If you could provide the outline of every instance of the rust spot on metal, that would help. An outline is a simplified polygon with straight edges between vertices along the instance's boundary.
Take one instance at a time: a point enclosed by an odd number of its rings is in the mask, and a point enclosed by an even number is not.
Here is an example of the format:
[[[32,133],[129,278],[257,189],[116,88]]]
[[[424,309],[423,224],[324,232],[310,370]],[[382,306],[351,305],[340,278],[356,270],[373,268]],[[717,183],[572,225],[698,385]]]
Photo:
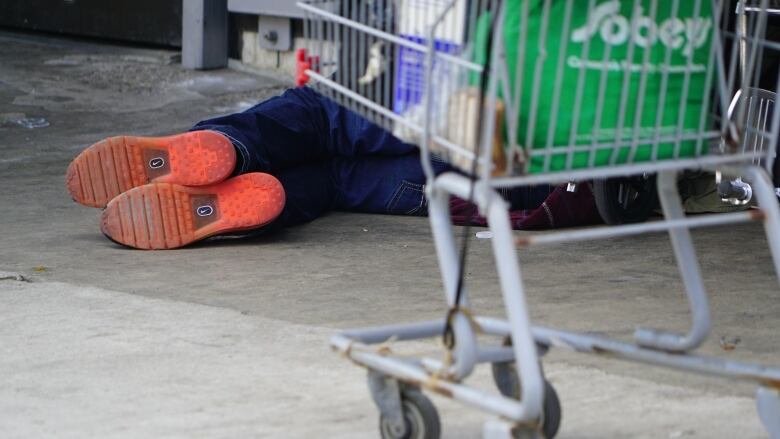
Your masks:
[[[436,393],[451,399],[452,397],[453,399],[453,394],[451,390],[444,388],[441,387],[437,385],[434,385],[427,388]]]
[[[764,221],[766,218],[766,214],[763,210],[759,209],[754,209],[750,210],[750,216],[752,220],[757,221]]]
[[[432,379],[425,382],[423,382],[413,379],[399,378],[399,382],[400,381],[411,386],[432,391],[433,392],[439,394],[448,398],[454,398],[452,391],[439,385],[436,380]]]
[[[615,354],[611,351],[598,346],[591,346],[591,348],[592,352],[599,355],[610,356],[614,355]]]
[[[515,238],[515,244],[520,247],[525,247],[531,245],[532,241],[530,237],[523,236],[519,236]]]
[[[780,391],[780,380],[767,378],[763,377],[756,377],[757,381],[760,382],[763,386],[771,388],[777,391]]]
[[[423,387],[423,383],[417,380],[413,379],[399,378],[399,381],[410,385],[416,387],[421,388]]]

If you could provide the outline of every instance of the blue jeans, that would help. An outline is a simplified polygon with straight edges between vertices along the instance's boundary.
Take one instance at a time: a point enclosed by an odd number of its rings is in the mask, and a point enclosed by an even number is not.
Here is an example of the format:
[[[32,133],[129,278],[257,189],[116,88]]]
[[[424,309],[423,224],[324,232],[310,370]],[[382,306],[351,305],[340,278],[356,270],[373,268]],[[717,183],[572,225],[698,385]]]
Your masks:
[[[270,173],[279,179],[286,192],[286,206],[274,225],[284,227],[310,221],[331,210],[410,215],[426,215],[427,207],[424,192],[425,177],[421,165],[417,147],[403,142],[378,126],[332,101],[309,88],[303,87],[288,90],[280,96],[269,99],[243,112],[206,120],[196,124],[193,130],[213,130],[225,134],[239,152],[235,174],[254,172]],[[540,191],[528,190],[511,194],[512,204],[522,208],[539,206],[549,192],[549,187]],[[434,161],[434,172],[440,173],[451,169],[446,163]]]

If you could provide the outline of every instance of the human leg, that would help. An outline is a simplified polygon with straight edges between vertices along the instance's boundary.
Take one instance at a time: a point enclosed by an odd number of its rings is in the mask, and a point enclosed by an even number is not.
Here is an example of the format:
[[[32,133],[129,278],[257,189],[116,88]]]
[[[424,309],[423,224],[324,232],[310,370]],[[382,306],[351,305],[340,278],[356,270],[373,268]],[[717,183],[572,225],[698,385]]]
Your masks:
[[[282,95],[265,101],[243,112],[206,120],[195,125],[192,130],[213,130],[225,134],[234,144],[240,155],[237,173],[257,171],[264,172],[274,172],[307,163],[318,162],[334,157],[356,157],[376,155],[405,155],[415,151],[416,147],[402,142],[375,124],[307,87],[286,90]]]
[[[428,212],[424,189],[426,181],[417,152],[402,156],[370,156],[357,159],[353,158],[340,157],[332,160],[331,164],[336,194],[334,208],[341,210],[368,213],[424,215]],[[449,168],[445,163],[436,162],[437,171],[442,172]]]

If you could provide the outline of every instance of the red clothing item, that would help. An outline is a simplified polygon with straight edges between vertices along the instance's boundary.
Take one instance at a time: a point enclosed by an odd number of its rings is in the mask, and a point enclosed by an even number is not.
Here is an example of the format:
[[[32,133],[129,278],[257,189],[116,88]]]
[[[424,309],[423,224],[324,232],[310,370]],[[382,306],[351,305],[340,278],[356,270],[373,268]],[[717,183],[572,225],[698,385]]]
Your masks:
[[[600,224],[602,220],[597,210],[591,188],[589,184],[579,184],[575,192],[568,192],[565,185],[557,186],[541,205],[533,209],[510,211],[510,219],[513,229],[517,230],[550,229],[556,228]],[[488,226],[486,218],[478,214],[474,205],[467,201],[453,196],[450,201],[450,210],[454,224],[459,225]]]

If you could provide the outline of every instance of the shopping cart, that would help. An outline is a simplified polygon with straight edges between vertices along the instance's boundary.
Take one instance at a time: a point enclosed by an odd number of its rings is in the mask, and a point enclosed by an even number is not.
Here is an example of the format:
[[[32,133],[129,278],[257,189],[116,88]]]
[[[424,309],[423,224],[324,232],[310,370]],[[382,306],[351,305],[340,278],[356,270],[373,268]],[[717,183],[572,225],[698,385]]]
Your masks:
[[[769,76],[772,81],[776,73],[778,60],[754,60],[758,65],[753,72],[747,72],[752,50],[756,43],[746,38],[738,38],[739,70],[741,76],[754,75],[753,86],[748,86],[737,91],[728,109],[728,117],[741,123],[745,128],[745,132],[741,139],[740,148],[744,151],[768,151],[768,156],[761,155],[753,159],[752,164],[765,168],[771,176],[774,172],[778,145],[762,135],[773,116],[777,93],[760,87],[775,86],[762,76]],[[716,180],[722,201],[735,205],[748,205],[752,199],[752,186],[739,176],[732,180],[723,178],[722,172],[717,172]],[[773,1],[769,8],[764,10],[753,0],[752,2],[738,2],[736,26],[740,35],[749,35],[749,27],[757,24],[749,22],[749,15],[763,11],[770,16],[780,17],[780,2]],[[779,41],[768,41],[767,43],[777,46]],[[770,75],[762,74],[768,67]],[[776,188],[776,193],[780,197],[780,188]]]
[[[754,72],[766,53],[780,50],[763,37],[770,2],[763,0],[753,7],[744,30],[730,32],[724,22],[733,19],[734,3],[723,0],[308,0],[297,4],[305,11],[304,33],[310,46],[299,54],[299,79],[420,148],[422,165],[426,174],[429,217],[443,282],[447,311],[442,320],[343,331],[330,340],[334,349],[368,370],[370,392],[380,412],[380,432],[386,438],[438,438],[441,424],[435,408],[421,391],[430,391],[497,415],[484,424],[484,437],[554,437],[562,417],[557,395],[543,374],[539,359],[551,346],[755,383],[759,416],[771,437],[780,438],[780,370],[693,354],[710,332],[710,310],[689,228],[752,221],[763,221],[776,272],[780,277],[780,210],[766,168],[758,164],[773,160],[770,149],[742,148],[745,138],[756,136],[774,145],[780,130],[780,112],[774,112],[764,125],[749,124],[743,99],[729,117],[728,109],[733,91],[757,87]],[[531,325],[516,252],[518,247],[668,231],[693,318],[687,333],[639,328],[632,343]],[[507,205],[498,190],[521,185],[552,184],[657,173],[657,190],[665,219],[653,222],[516,237],[512,234]],[[472,315],[463,278],[466,251],[457,247],[448,207],[452,195],[473,201],[491,225],[493,249],[507,320]],[[740,177],[750,184],[759,208],[742,212],[685,217],[675,179],[683,169],[702,169]],[[397,342],[439,337],[445,342],[441,357],[411,357],[394,354]],[[479,363],[491,363],[498,394],[465,386],[464,381]],[[749,41],[742,74],[737,74],[738,55],[728,56],[727,46]],[[461,170],[435,175],[433,160],[444,160]],[[488,345],[478,333],[495,337],[496,343]]]

